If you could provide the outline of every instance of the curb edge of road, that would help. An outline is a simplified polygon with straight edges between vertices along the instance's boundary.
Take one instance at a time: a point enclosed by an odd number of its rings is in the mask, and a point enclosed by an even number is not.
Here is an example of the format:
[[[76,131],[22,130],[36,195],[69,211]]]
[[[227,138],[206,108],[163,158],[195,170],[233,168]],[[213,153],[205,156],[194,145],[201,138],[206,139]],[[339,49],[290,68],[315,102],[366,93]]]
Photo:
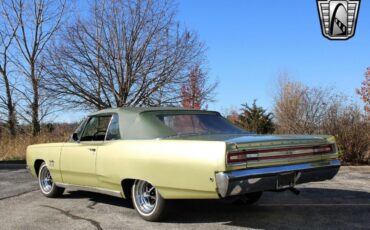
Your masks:
[[[13,160],[9,161],[0,161],[0,169],[26,169],[26,161],[24,160]]]

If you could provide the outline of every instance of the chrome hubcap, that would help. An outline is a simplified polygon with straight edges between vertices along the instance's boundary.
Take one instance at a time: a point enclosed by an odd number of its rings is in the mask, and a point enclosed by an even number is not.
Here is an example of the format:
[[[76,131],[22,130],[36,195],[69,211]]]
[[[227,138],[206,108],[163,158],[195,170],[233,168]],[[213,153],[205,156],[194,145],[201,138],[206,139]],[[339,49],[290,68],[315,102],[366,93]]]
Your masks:
[[[39,177],[40,185],[41,188],[44,193],[48,193],[52,190],[53,184],[52,178],[49,171],[45,165],[41,170],[40,173]]]
[[[147,214],[153,211],[155,207],[157,200],[157,191],[154,186],[153,187],[150,183],[143,181],[139,181],[135,186],[134,193],[137,206],[140,210],[142,212]]]

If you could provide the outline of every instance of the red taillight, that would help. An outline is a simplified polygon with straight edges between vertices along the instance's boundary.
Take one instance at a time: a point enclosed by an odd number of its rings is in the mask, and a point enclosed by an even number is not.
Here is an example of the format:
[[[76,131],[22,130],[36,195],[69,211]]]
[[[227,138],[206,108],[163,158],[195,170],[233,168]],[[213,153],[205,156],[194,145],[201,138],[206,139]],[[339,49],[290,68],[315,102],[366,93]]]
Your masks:
[[[333,152],[333,145],[327,145],[325,146],[316,146],[313,148],[314,152],[314,153],[319,154],[325,154]]]
[[[228,154],[227,159],[228,163],[232,163],[230,164],[245,162],[249,160],[257,160],[258,158],[258,151],[250,152],[252,151],[243,151],[239,152],[233,152]]]
[[[228,153],[227,158],[227,164],[246,163],[247,161],[266,160],[276,159],[283,158],[288,158],[301,157],[313,155],[329,154],[334,152],[334,145],[322,145],[320,146],[293,147],[283,148],[269,149],[249,150],[245,150],[236,152],[232,152]],[[282,154],[272,154],[277,152]]]

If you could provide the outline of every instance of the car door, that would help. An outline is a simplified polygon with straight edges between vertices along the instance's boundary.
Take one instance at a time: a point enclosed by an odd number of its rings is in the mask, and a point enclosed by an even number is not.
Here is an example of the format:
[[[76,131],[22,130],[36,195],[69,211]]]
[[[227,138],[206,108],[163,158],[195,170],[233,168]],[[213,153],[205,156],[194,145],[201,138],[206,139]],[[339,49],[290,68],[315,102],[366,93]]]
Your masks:
[[[96,161],[96,157],[98,149],[104,142],[107,129],[111,119],[111,115],[102,115],[98,116],[90,116],[82,130],[77,130],[77,141],[72,141],[63,145],[61,153],[61,164],[62,178],[64,183],[78,185],[97,187],[97,178],[95,174]]]
[[[108,128],[104,144],[100,146],[97,154],[96,167],[96,172],[97,178],[99,182],[99,187],[110,190],[116,190],[114,191],[120,190],[119,185],[117,188],[116,177],[117,173],[111,166],[120,160],[121,151],[120,148],[124,142],[121,142],[120,126],[119,125],[119,118],[118,114],[113,114],[110,124]],[[120,141],[120,144],[121,145],[117,145],[117,141]]]

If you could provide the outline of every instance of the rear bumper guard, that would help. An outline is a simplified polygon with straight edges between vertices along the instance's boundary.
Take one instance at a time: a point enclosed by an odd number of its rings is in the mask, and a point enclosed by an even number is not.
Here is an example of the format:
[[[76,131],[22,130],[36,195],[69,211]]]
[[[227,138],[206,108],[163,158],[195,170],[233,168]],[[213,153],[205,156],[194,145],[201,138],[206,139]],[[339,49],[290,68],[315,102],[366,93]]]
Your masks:
[[[336,175],[340,167],[340,160],[327,160],[329,161],[324,161],[290,165],[269,167],[253,169],[249,169],[227,172],[222,172],[216,173],[217,193],[223,198],[225,197],[255,192],[271,190],[276,190],[293,187],[297,184],[307,183],[308,182],[321,181],[331,179]]]

